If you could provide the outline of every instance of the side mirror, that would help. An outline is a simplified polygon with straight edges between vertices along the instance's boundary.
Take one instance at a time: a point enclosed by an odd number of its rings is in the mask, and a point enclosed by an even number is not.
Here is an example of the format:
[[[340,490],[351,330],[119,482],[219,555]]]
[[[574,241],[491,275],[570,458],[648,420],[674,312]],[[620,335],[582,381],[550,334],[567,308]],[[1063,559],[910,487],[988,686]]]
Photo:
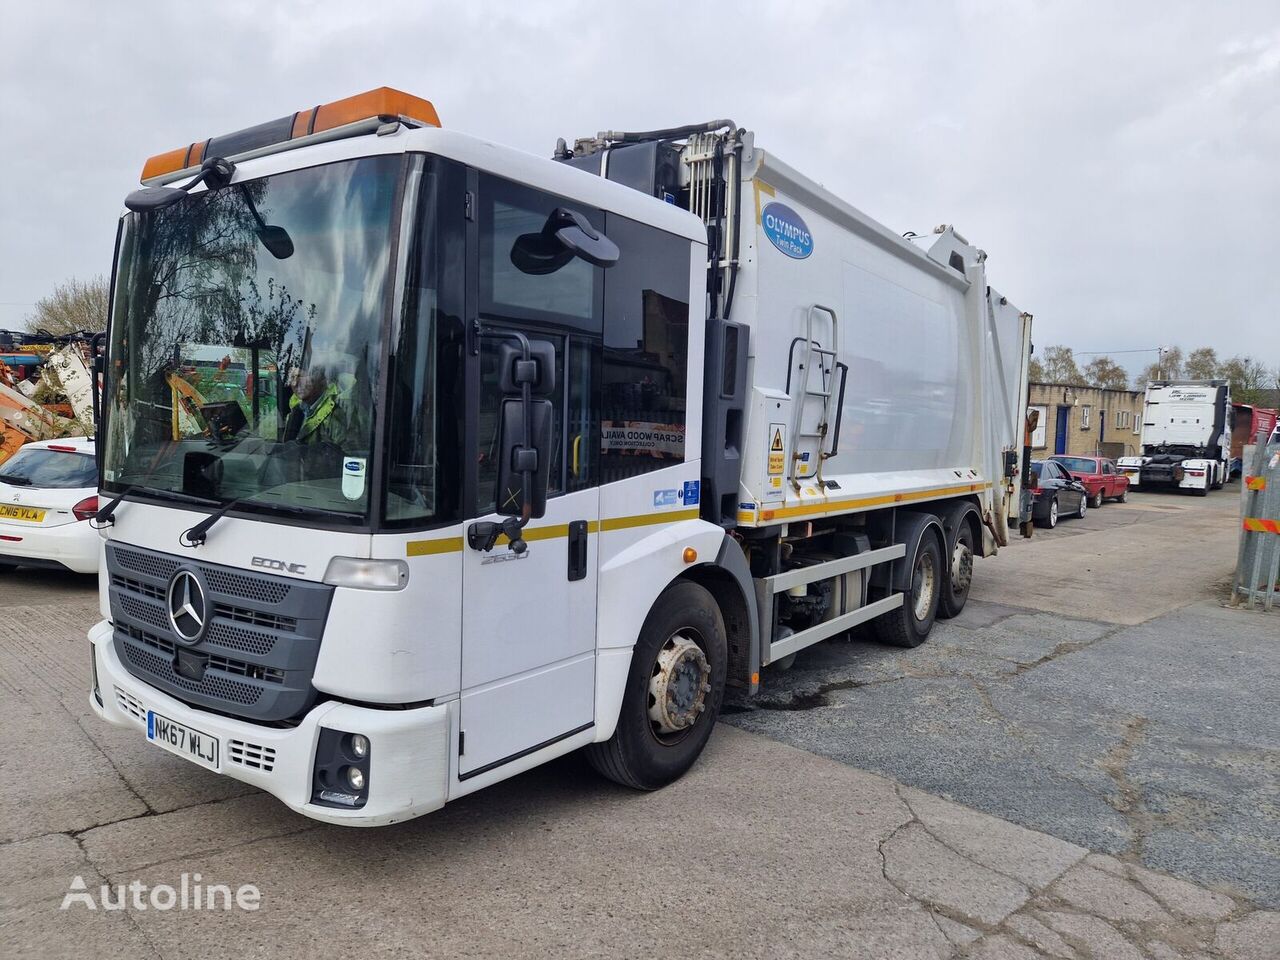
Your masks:
[[[577,211],[561,207],[552,212],[539,232],[519,235],[513,245],[510,256],[512,263],[524,273],[532,275],[547,275],[555,272],[577,257],[595,266],[606,268],[613,266],[620,256],[617,246],[605,235],[594,228],[584,215]]]
[[[545,515],[551,457],[551,436],[553,404],[546,396],[555,390],[555,349],[549,341],[528,341],[527,354],[523,343],[505,340],[499,346],[499,385],[504,396],[500,407],[498,477],[496,496],[496,511],[502,515],[533,519]]]
[[[549,480],[552,415],[552,402],[547,399],[535,399],[528,402],[533,436],[525,437],[525,402],[516,398],[505,398],[501,401],[499,421],[500,427],[498,474],[496,494],[496,512],[504,516],[520,517],[525,515],[525,478],[528,474],[530,495],[528,518],[535,519],[545,515]]]

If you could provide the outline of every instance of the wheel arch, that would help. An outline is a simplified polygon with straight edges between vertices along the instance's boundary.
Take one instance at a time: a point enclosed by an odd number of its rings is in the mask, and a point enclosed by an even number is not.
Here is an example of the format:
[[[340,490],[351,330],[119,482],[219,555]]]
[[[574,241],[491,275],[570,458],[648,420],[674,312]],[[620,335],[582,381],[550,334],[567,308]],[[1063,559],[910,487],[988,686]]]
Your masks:
[[[760,655],[760,627],[753,580],[743,550],[733,538],[727,536],[715,560],[689,568],[671,582],[686,580],[700,585],[712,595],[724,620],[729,656],[726,675],[728,683],[745,687],[754,693],[758,683]]]
[[[904,592],[911,588],[915,554],[921,540],[930,534],[937,538],[939,549],[944,560],[948,555],[950,540],[939,516],[932,512],[909,510],[899,510],[896,517],[895,540],[907,547],[903,557],[893,562],[890,578],[891,589]]]

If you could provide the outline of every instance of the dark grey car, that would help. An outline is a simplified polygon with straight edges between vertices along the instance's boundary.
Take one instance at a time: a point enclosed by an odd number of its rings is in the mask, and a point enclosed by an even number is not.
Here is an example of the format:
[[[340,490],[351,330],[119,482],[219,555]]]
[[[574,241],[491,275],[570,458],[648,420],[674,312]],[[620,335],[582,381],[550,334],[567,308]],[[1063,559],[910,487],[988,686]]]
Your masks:
[[[1033,490],[1033,521],[1039,525],[1051,528],[1055,527],[1060,517],[1071,516],[1084,518],[1087,508],[1087,493],[1083,484],[1073,478],[1062,465],[1052,460],[1032,462],[1031,469],[1037,480],[1037,485]]]

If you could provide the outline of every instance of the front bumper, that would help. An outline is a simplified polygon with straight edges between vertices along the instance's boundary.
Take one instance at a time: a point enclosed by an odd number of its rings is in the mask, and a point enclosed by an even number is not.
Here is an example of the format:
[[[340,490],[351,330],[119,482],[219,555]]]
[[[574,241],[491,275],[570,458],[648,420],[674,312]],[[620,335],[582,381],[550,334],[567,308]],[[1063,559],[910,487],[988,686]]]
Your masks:
[[[193,708],[138,680],[123,667],[115,652],[110,621],[101,621],[89,631],[102,703],[90,692],[90,706],[102,720],[146,734],[148,709],[220,739],[218,772],[271,793],[295,812],[317,820],[351,826],[379,826],[406,820],[442,807],[446,801],[449,777],[450,707],[447,703],[408,710],[383,710],[326,700],[309,711],[295,728],[280,728],[245,722]],[[370,742],[369,794],[366,804],[357,810],[312,804],[313,764],[321,727],[366,735]]]
[[[88,521],[78,521],[49,527],[22,523],[0,522],[0,534],[6,539],[0,539],[0,561],[21,564],[60,565],[76,573],[96,574],[99,567],[100,539],[96,531],[89,527]]]

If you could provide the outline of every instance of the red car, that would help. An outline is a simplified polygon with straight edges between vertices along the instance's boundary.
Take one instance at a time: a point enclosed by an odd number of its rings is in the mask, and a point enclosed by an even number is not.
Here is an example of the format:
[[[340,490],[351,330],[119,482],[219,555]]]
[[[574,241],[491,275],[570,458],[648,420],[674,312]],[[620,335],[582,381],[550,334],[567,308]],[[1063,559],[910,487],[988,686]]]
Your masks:
[[[1124,502],[1128,499],[1129,478],[1118,470],[1113,460],[1107,458],[1060,455],[1056,455],[1050,458],[1064,467],[1071,475],[1085,486],[1090,507],[1099,508],[1106,499]]]

